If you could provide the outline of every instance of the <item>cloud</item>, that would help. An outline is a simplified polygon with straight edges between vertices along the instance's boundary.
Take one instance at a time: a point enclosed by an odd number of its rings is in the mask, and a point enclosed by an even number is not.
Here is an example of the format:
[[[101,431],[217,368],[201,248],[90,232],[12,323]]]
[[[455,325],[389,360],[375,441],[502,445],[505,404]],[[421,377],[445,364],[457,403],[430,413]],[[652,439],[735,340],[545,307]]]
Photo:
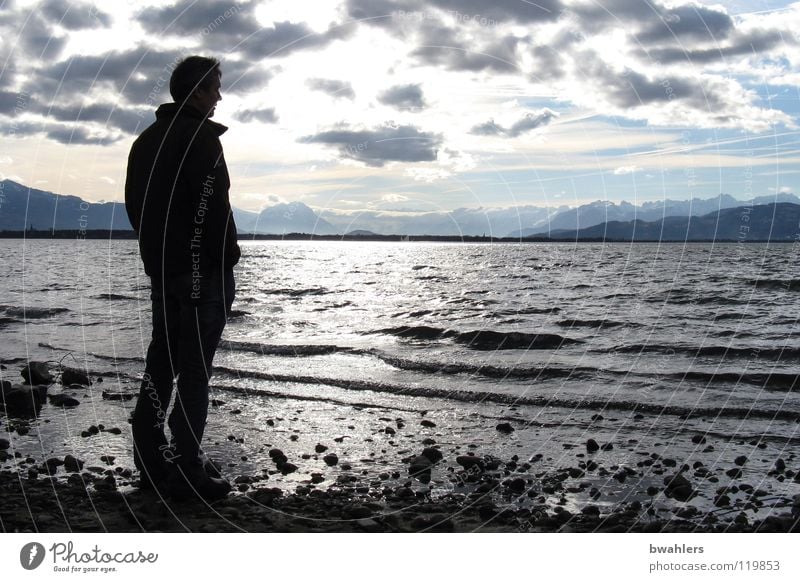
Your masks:
[[[560,0],[533,0],[529,1],[511,0],[494,0],[490,3],[483,0],[430,0],[430,4],[439,8],[455,16],[456,20],[463,22],[473,21],[478,24],[515,23],[532,23],[552,21],[558,18],[564,7]]]
[[[53,26],[33,10],[29,15],[22,14],[6,13],[7,20],[2,21],[3,27],[0,33],[3,37],[16,39],[11,48],[13,53],[23,52],[26,56],[45,61],[57,59],[60,55],[66,43],[66,37],[56,36]],[[5,23],[10,23],[10,27],[6,28]],[[16,58],[21,58],[17,53]]]
[[[69,101],[89,95],[96,90],[110,90],[136,105],[153,104],[171,100],[168,89],[169,77],[174,66],[184,55],[176,50],[157,50],[140,46],[130,50],[109,52],[103,55],[79,55],[41,67],[26,85],[29,91],[45,103],[56,99]]]
[[[318,78],[311,78],[306,81],[306,85],[311,89],[323,92],[335,98],[346,98],[351,100],[355,99],[355,94],[351,83],[343,81],[337,80]]]
[[[60,143],[70,145],[99,145],[104,146],[112,144],[120,140],[122,136],[116,135],[102,134],[94,133],[87,129],[82,127],[71,127],[60,126],[45,130],[47,137]]]
[[[553,119],[557,117],[557,113],[547,108],[545,108],[536,113],[529,113],[517,121],[507,128],[497,124],[493,119],[473,127],[469,132],[475,135],[498,136],[513,138],[518,137],[523,134],[548,124]]]
[[[161,36],[179,37],[185,45],[192,37],[204,50],[238,55],[248,61],[264,58],[280,58],[297,51],[323,48],[335,40],[348,38],[355,27],[349,24],[331,26],[327,31],[317,33],[305,23],[275,22],[270,26],[262,27],[255,13],[257,2],[231,3],[227,0],[210,0],[200,3],[195,0],[182,0],[174,5],[161,7],[150,7],[143,10],[137,16],[138,20],[149,33]]]
[[[460,38],[452,28],[424,20],[420,30],[417,48],[411,53],[421,64],[444,67],[449,70],[478,72],[483,71],[498,73],[516,73],[520,71],[517,50],[522,39],[509,35],[499,38],[492,37],[479,45],[465,38]]]
[[[413,110],[419,110],[425,108],[426,104],[420,84],[408,84],[406,85],[397,85],[390,88],[380,94],[378,99],[382,104],[391,106],[398,109]]]
[[[437,152],[442,143],[441,135],[422,131],[410,125],[395,126],[385,125],[371,130],[354,130],[343,127],[300,138],[300,143],[316,143],[338,147],[341,158],[360,161],[370,166],[380,167],[389,162],[413,162],[436,161]]]
[[[734,35],[726,42],[718,44],[708,48],[690,48],[686,46],[659,48],[653,48],[646,52],[646,56],[658,62],[669,64],[684,62],[695,65],[703,65],[742,56],[751,57],[785,44],[790,45],[798,43],[792,35],[786,35],[777,30],[765,30],[758,29],[748,32],[740,32]]]
[[[730,34],[734,29],[734,21],[723,9],[692,3],[667,8],[653,4],[653,16],[641,32],[636,33],[637,40],[643,44],[663,41],[706,41],[717,42]]]
[[[29,110],[46,118],[61,122],[72,122],[81,125],[91,123],[106,127],[118,129],[128,134],[136,134],[149,124],[146,110],[142,109],[124,108],[112,104],[102,103],[83,105],[78,104],[45,106],[40,104],[34,106]]]
[[[629,33],[634,36],[637,43],[650,44],[667,42],[679,44],[690,42],[717,42],[735,30],[735,22],[722,8],[715,6],[707,6],[694,2],[675,5],[669,5],[653,0],[605,0],[601,2],[585,2],[573,4],[564,15],[564,19],[570,19],[586,34],[596,33],[612,27],[624,26]]]
[[[234,118],[244,123],[252,121],[257,121],[263,123],[277,123],[278,119],[274,108],[264,108],[266,109],[254,110],[243,110],[234,114]]]
[[[223,59],[220,65],[220,69],[222,73],[222,93],[243,94],[264,89],[275,75],[282,71],[281,66],[275,66],[269,69],[262,68],[260,64],[250,62],[245,60]]]
[[[363,19],[380,26],[385,26],[389,16],[398,19],[422,19],[433,10],[438,10],[442,16],[448,15],[461,24],[472,23],[478,25],[489,26],[504,23],[530,23],[551,21],[556,19],[564,8],[561,0],[538,0],[534,1],[508,0],[494,0],[490,3],[483,0],[429,0],[424,2],[420,0],[347,0],[346,7],[348,14],[355,19]]]
[[[51,24],[56,24],[66,29],[73,31],[111,26],[111,19],[110,15],[102,11],[94,4],[78,3],[67,0],[46,0],[37,4],[37,11]]]
[[[614,175],[627,175],[636,173],[642,171],[642,169],[634,165],[628,166],[621,166],[615,169],[613,172]]]
[[[122,139],[123,133],[99,127],[82,126],[71,124],[56,123],[45,119],[35,121],[28,119],[20,121],[9,118],[0,118],[0,123],[13,129],[8,134],[30,136],[43,135],[48,138],[63,144],[100,145],[110,145]]]

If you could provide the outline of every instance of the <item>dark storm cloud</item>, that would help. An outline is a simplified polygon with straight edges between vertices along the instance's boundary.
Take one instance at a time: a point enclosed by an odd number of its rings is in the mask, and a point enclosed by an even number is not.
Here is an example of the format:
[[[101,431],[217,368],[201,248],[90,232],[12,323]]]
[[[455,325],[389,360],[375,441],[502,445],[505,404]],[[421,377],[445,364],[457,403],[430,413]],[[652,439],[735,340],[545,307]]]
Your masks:
[[[234,114],[234,118],[244,123],[247,123],[251,121],[256,121],[264,123],[277,123],[278,119],[274,108],[264,108],[266,109],[252,110],[243,110]]]
[[[336,98],[346,98],[351,100],[355,99],[355,94],[351,84],[345,81],[319,78],[311,78],[306,81],[306,86],[313,90],[320,91]]]
[[[425,108],[426,104],[422,90],[419,84],[395,85],[379,95],[378,99],[382,104],[387,105],[404,110],[417,110]]]
[[[73,31],[111,26],[111,17],[96,6],[91,4],[78,3],[67,0],[47,0],[38,4],[37,8],[42,16],[51,24],[57,24],[64,28]]]
[[[544,109],[536,113],[529,113],[511,125],[510,127],[506,128],[497,124],[492,120],[476,126],[469,131],[474,135],[495,136],[499,136],[513,138],[548,124],[551,120],[559,115],[550,109]]]
[[[441,135],[422,131],[410,125],[400,126],[386,125],[370,130],[352,130],[344,127],[301,138],[299,141],[303,143],[318,143],[337,147],[342,158],[358,160],[370,166],[380,167],[386,163],[394,161],[409,162],[436,161],[437,152],[442,143]]]

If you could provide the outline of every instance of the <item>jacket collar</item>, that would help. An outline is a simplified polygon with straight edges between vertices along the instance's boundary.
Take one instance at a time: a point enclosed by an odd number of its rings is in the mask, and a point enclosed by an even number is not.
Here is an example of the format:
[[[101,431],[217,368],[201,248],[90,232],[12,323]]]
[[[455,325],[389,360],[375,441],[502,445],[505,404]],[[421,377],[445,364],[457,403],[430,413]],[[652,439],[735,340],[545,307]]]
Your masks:
[[[155,114],[157,119],[170,119],[179,116],[189,117],[200,121],[214,131],[217,136],[221,135],[229,129],[224,125],[211,120],[207,118],[199,111],[190,105],[185,104],[174,103],[166,103],[159,106]]]

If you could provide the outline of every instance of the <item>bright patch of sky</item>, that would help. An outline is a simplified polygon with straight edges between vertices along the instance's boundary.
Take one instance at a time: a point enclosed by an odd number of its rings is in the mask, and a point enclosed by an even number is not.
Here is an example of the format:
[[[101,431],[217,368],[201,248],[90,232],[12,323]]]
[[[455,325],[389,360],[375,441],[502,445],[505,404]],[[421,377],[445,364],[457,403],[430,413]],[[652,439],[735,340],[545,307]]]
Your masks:
[[[222,59],[223,97],[214,119],[231,127],[222,139],[231,173],[233,205],[252,210],[281,201],[300,201],[319,208],[424,210],[485,206],[582,204],[596,199],[638,201],[731,195],[741,199],[800,190],[798,131],[800,112],[800,3],[772,0],[661,2],[657,0],[562,0],[481,2],[477,0],[327,0],[102,2],[58,0],[0,0],[0,123],[4,133],[0,175],[59,193],[75,194],[90,200],[122,200],[127,152],[135,136],[151,122],[156,105],[170,100],[167,85],[171,63],[183,54],[212,54]]]

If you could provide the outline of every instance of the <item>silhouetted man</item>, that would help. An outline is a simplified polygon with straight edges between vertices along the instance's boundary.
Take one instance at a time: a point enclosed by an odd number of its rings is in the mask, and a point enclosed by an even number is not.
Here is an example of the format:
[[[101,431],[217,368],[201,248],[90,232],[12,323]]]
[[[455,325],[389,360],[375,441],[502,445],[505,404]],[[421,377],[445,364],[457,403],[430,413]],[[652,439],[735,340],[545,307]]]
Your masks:
[[[179,63],[170,77],[170,92],[175,102],[161,105],[156,112],[156,121],[135,140],[129,156],[125,191],[126,211],[138,236],[140,252],[146,274],[150,276],[153,324],[152,339],[147,352],[146,368],[132,421],[135,462],[144,488],[154,487],[178,499],[195,494],[209,500],[226,496],[231,486],[226,480],[206,474],[200,456],[200,445],[205,427],[209,402],[208,387],[213,357],[235,294],[233,267],[241,257],[229,200],[229,178],[219,137],[228,128],[210,120],[220,96],[221,73],[218,60],[192,55]],[[176,375],[178,389],[168,421],[175,448],[169,445],[164,429]]]

